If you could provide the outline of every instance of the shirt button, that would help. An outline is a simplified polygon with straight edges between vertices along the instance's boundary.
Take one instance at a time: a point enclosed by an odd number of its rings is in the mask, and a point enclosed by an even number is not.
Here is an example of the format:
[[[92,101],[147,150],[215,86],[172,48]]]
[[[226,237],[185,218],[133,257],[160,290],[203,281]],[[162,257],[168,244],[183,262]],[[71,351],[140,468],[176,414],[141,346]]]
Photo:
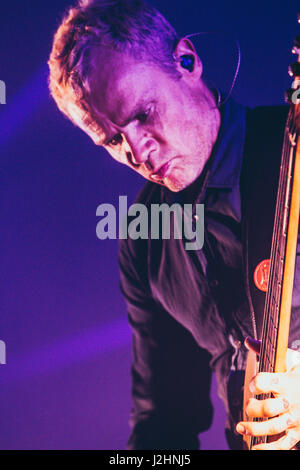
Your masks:
[[[192,217],[192,229],[194,233],[196,230],[196,224],[199,219],[199,216],[196,214],[195,213]]]
[[[236,339],[231,335],[233,334],[230,334],[229,337],[229,341],[234,348],[236,349],[240,349],[242,345],[242,342],[240,340]]]

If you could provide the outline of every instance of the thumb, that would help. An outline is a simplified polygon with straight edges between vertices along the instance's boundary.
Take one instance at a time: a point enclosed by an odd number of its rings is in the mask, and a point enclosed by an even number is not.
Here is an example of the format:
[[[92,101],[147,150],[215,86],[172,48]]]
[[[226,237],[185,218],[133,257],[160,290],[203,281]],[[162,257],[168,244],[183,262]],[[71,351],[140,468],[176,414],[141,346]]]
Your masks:
[[[296,366],[300,366],[300,352],[295,350],[289,349],[287,351],[286,360],[286,364],[287,370],[291,370],[292,368]],[[255,354],[259,355],[260,353],[261,342],[260,340],[256,340],[250,337],[246,337],[244,343],[246,347],[249,351],[253,351]]]
[[[246,337],[244,343],[246,347],[249,351],[253,351],[254,353],[258,355],[260,354],[260,350],[261,342],[260,340],[256,340],[250,337]]]

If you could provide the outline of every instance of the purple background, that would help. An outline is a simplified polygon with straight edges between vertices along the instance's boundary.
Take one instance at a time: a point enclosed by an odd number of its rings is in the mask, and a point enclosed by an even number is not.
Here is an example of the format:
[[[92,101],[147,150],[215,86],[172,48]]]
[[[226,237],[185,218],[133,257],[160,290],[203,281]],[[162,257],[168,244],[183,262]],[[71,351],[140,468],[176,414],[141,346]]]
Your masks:
[[[131,339],[123,300],[118,287],[117,240],[99,241],[96,236],[96,207],[103,202],[117,204],[119,195],[128,195],[129,205],[144,181],[133,172],[116,163],[60,114],[48,94],[46,62],[50,51],[52,36],[68,0],[3,2],[0,8],[0,79],[7,83],[7,105],[0,105],[0,221],[0,339],[5,341],[7,349],[7,365],[0,365],[0,449],[124,449],[129,432]],[[286,67],[295,59],[290,53],[293,37],[300,32],[295,19],[299,2],[294,1],[274,3],[270,1],[236,2],[187,0],[183,1],[152,1],[170,20],[181,35],[202,31],[227,31],[240,41],[242,52],[241,70],[233,95],[239,101],[249,106],[283,103],[283,93],[290,83]],[[207,78],[226,91],[233,76],[236,59],[234,40],[228,36],[211,35],[194,41],[203,60]],[[215,413],[213,427],[202,436],[203,449],[227,449],[223,434],[224,412],[214,386],[212,391]]]

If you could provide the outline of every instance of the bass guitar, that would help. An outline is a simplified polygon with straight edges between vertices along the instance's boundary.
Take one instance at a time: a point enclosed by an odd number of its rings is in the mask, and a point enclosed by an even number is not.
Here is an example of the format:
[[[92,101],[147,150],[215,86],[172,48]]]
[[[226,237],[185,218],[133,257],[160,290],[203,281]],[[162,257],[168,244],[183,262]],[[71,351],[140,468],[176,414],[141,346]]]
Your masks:
[[[289,73],[294,79],[291,88],[285,93],[290,106],[285,128],[275,212],[270,259],[262,262],[262,270],[267,280],[260,353],[258,361],[256,354],[250,351],[248,356],[244,387],[244,421],[248,420],[245,414],[245,408],[251,395],[249,391],[249,381],[259,372],[286,372],[286,357],[288,345],[290,318],[298,231],[300,203],[300,141],[299,136],[300,124],[300,36],[295,39],[293,51],[297,56],[297,60],[289,67]],[[244,436],[245,447],[250,450],[255,445],[267,442],[269,438],[265,436]],[[255,395],[256,400],[271,398],[272,394]],[[255,418],[256,421],[261,421],[265,418]],[[297,20],[300,24],[300,13]]]

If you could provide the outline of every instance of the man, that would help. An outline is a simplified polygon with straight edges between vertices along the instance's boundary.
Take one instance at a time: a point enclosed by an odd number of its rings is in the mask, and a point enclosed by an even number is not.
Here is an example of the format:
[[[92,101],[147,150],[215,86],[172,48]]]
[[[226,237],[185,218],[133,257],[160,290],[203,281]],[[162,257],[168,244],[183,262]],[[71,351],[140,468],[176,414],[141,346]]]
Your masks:
[[[246,337],[260,337],[264,295],[249,282],[247,267],[269,255],[280,154],[286,113],[286,108],[265,109],[250,111],[231,101],[220,107],[218,93],[208,88],[202,78],[202,64],[191,42],[185,38],[180,38],[160,13],[140,0],[82,0],[68,12],[56,34],[50,58],[50,90],[60,110],[91,137],[96,144],[103,146],[115,160],[129,166],[149,181],[136,200],[150,208],[154,204],[192,203],[193,210],[189,217],[196,223],[195,206],[201,203],[205,208],[205,239],[203,249],[186,251],[183,239],[127,239],[120,242],[121,287],[128,305],[128,314],[133,334],[134,359],[132,369],[134,407],[131,416],[132,431],[128,445],[128,449],[198,449],[197,435],[209,427],[212,413],[209,397],[211,369],[217,373],[219,393],[224,402],[228,417],[226,433],[230,449],[242,448],[242,434],[262,435],[285,434],[272,443],[259,445],[258,449],[293,449],[300,439],[300,365],[282,374],[258,374],[251,383],[255,394],[272,392],[275,398],[259,401],[252,398],[246,410],[250,420],[241,423],[243,374],[245,367],[247,348],[257,351],[257,342]],[[290,345],[295,347],[300,336],[299,263],[297,263],[294,293]],[[253,417],[269,417],[268,421],[252,422]],[[262,185],[258,178],[260,171],[266,177]],[[266,149],[263,142],[270,142],[271,147]],[[246,232],[244,220],[251,226]],[[254,225],[258,230],[252,235]]]

